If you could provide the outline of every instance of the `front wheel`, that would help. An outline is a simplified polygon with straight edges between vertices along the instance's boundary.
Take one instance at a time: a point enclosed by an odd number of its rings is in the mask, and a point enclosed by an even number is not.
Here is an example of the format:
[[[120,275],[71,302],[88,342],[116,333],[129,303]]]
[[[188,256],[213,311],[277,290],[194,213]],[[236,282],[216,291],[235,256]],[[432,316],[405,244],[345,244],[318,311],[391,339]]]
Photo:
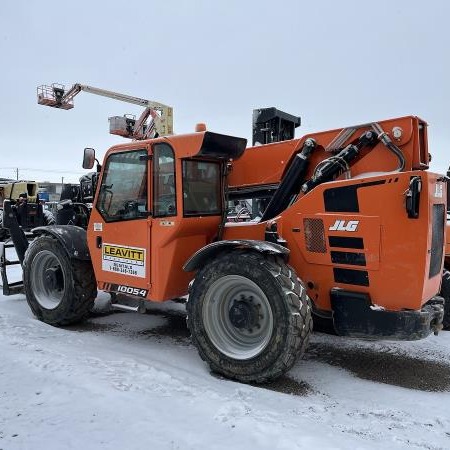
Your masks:
[[[70,259],[67,253],[60,243],[55,238],[48,236],[40,236],[31,243],[26,253],[23,268],[24,285],[27,302],[38,319],[55,326],[62,326],[72,324],[80,321],[87,317],[93,306],[97,292],[95,278],[91,262]]]
[[[308,343],[312,327],[311,308],[305,290],[292,269],[279,257],[267,256],[254,252],[237,250],[229,253],[210,263],[200,270],[195,279],[187,302],[188,324],[192,337],[201,357],[208,363],[213,371],[242,382],[264,382],[277,378],[291,368],[299,356],[303,354]]]

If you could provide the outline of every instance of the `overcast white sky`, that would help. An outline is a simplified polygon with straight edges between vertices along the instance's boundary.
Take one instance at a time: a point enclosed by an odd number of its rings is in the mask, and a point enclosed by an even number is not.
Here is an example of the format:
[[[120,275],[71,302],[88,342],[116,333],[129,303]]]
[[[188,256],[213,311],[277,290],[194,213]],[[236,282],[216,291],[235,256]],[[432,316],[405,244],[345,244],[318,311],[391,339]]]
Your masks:
[[[141,112],[139,107],[83,93],[76,97],[74,110],[64,111],[36,105],[36,86],[58,82],[69,85],[78,82],[163,102],[174,107],[175,133],[192,132],[196,122],[205,121],[210,130],[251,138],[251,117],[253,108],[273,106],[302,117],[303,123],[297,135],[408,114],[418,115],[429,122],[430,149],[433,156],[433,170],[446,171],[450,162],[450,133],[448,115],[450,100],[450,2],[443,0],[414,1],[312,0],[262,0],[116,1],[98,2],[81,0],[76,2],[17,0],[2,3],[0,13],[1,96],[0,107],[0,177],[13,177],[18,166],[20,178],[76,182],[81,173],[82,148],[95,147],[101,158],[108,147],[124,140],[108,135],[108,116]]]

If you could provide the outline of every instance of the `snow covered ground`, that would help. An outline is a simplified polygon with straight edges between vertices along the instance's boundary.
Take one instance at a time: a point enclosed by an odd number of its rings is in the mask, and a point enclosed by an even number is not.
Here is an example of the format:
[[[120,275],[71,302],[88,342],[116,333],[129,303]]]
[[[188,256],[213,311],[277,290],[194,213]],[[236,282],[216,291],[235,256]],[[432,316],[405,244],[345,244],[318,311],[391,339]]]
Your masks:
[[[179,304],[156,305],[145,315],[130,313],[99,314],[81,325],[60,329],[41,323],[33,317],[23,296],[0,297],[0,450],[75,449],[277,449],[399,449],[450,449],[450,331],[414,343],[368,342],[315,334],[307,354],[280,382],[258,387],[241,384],[213,376],[190,343],[185,323],[184,306]],[[98,301],[105,303],[105,294]]]

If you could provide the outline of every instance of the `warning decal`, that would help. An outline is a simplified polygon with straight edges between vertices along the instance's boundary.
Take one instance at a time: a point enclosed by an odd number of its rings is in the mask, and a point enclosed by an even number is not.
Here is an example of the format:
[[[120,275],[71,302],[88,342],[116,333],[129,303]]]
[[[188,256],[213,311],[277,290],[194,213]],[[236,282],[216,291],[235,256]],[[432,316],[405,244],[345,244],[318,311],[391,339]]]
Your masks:
[[[130,247],[104,243],[102,246],[102,270],[127,275],[145,278],[145,272],[146,250],[142,248]]]

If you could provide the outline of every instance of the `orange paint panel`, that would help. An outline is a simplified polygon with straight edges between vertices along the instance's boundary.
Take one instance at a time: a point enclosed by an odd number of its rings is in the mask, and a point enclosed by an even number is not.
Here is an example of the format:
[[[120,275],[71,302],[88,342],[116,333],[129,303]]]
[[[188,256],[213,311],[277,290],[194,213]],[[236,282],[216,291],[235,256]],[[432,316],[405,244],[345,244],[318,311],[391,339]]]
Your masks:
[[[247,148],[242,157],[233,163],[233,169],[228,178],[229,186],[249,186],[254,185],[278,183],[282,176],[293,154],[298,151],[300,142],[299,140],[291,140],[282,142]]]
[[[301,279],[309,285],[309,294],[319,309],[330,310],[330,290],[335,287],[361,292],[369,293],[372,302],[389,310],[418,309],[440,290],[440,272],[429,279],[432,241],[432,210],[435,205],[444,204],[444,198],[434,196],[438,175],[422,171],[355,180],[347,180],[322,184],[300,199],[284,212],[279,220],[279,227],[283,237],[291,244],[290,264],[294,266]],[[350,220],[359,220],[362,225],[358,230],[358,236],[364,240],[363,250],[352,249],[351,252],[361,252],[365,254],[367,266],[355,267],[337,263],[331,265],[328,243],[329,236],[353,236],[353,232],[328,230],[335,225],[335,216],[344,221],[342,226],[348,226]],[[359,213],[328,214],[325,210],[324,194],[326,190],[356,185],[356,180],[361,186],[357,191]],[[320,219],[324,222],[326,253],[314,254],[305,250],[307,237],[299,217]],[[406,201],[405,194],[408,189],[410,178],[414,174],[422,177],[422,188],[418,219],[408,218],[405,206]],[[334,269],[340,267],[357,271],[357,275],[363,277],[359,271],[367,272],[368,285],[337,282]],[[364,187],[367,183],[372,183],[377,181],[381,183]],[[291,246],[294,241],[297,251]]]
[[[150,272],[151,260],[149,252],[150,232],[150,224],[147,219],[131,221],[116,222],[107,224],[100,215],[97,210],[93,209],[89,226],[88,237],[88,243],[93,264],[95,275],[98,283],[105,282],[136,287],[146,289],[150,288]]]
[[[236,223],[230,222],[225,225],[223,238],[226,240],[245,239],[264,240],[265,238],[266,223],[258,223],[246,222]]]
[[[156,301],[160,301],[186,295],[188,285],[195,274],[185,272],[182,267],[195,252],[212,241],[217,232],[220,217],[214,216],[209,217],[183,218],[177,217],[165,219],[154,219],[152,231],[152,249],[151,253],[152,269],[151,278],[153,282],[153,287],[149,298]],[[169,220],[174,223],[171,227],[163,224]]]

